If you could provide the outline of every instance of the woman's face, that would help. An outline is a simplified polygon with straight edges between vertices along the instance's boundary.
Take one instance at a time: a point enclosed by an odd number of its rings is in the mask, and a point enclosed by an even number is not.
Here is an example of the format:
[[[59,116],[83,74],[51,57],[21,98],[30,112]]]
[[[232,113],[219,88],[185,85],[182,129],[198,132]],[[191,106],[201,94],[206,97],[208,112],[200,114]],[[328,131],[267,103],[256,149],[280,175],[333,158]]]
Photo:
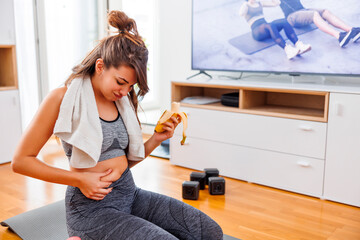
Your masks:
[[[104,68],[100,76],[101,80],[101,91],[105,98],[111,101],[115,101],[127,95],[132,89],[134,85],[137,82],[136,77],[136,73],[134,69],[128,66],[124,65],[117,68],[113,67],[108,68]]]

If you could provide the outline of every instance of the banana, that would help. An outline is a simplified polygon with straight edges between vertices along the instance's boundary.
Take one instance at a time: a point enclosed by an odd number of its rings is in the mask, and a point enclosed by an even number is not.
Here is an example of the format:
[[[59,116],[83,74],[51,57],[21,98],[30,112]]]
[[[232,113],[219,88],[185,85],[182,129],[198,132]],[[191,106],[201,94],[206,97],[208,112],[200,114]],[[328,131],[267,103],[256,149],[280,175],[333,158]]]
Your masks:
[[[156,127],[155,128],[155,132],[156,132],[160,133],[166,131],[164,130],[163,129],[163,123],[168,122],[172,122],[172,120],[170,118],[173,116],[179,120],[183,122],[183,138],[181,141],[181,145],[184,145],[186,137],[185,130],[186,132],[187,126],[187,116],[185,112],[180,112],[180,103],[176,102],[172,102],[171,109],[171,111],[167,110],[164,111],[164,112],[157,123]]]

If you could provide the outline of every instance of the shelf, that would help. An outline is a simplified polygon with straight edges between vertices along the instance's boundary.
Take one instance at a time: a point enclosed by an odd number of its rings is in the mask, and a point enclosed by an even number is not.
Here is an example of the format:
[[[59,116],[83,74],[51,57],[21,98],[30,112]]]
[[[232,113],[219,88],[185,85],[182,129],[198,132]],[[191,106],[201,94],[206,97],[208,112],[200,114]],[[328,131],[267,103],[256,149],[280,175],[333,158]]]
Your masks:
[[[294,119],[309,120],[322,122],[326,122],[323,117],[323,111],[314,109],[298,108],[275,106],[267,105],[269,106],[256,107],[249,109],[241,111],[242,112],[252,114],[263,115],[268,116],[281,117]]]
[[[203,84],[187,83],[175,83],[177,84],[172,84],[172,101],[176,101],[179,102],[185,98],[187,97],[196,96],[200,96],[211,97],[220,99],[222,94],[234,92],[239,91],[239,89],[235,89],[230,86],[212,85]]]
[[[233,107],[225,106],[220,103],[216,103],[200,105],[196,104],[181,103],[181,106],[185,107],[189,107],[205,109],[212,110],[224,111],[233,112],[240,112],[239,108]]]
[[[8,87],[0,87],[0,91],[17,90],[16,89],[18,88],[15,86],[12,86]]]
[[[269,89],[241,89],[240,109],[241,109],[248,113],[263,115],[298,119],[325,122],[327,121],[328,92],[306,91],[285,90],[283,89],[279,90]]]
[[[234,92],[239,92],[239,107],[229,107],[218,103],[199,105],[195,104],[181,103],[182,106],[212,110],[226,111],[260,115],[305,120],[323,122],[327,122],[329,96],[328,92],[301,90],[273,89],[246,87],[223,85],[215,85],[194,83],[172,82],[172,101],[181,102],[184,98],[194,96],[214,97],[220,99],[222,94]]]
[[[17,89],[18,87],[17,79],[16,60],[15,46],[13,45],[0,45],[0,90],[6,90]]]

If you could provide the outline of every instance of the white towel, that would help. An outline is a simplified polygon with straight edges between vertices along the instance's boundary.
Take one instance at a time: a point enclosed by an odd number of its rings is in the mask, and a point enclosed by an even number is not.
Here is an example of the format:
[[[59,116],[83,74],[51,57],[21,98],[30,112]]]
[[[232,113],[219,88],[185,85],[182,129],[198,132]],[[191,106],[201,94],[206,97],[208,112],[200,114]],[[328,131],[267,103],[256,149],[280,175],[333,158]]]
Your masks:
[[[90,78],[77,78],[73,79],[66,92],[62,101],[58,117],[54,129],[54,135],[73,146],[72,153],[70,160],[70,166],[77,168],[85,168],[94,167],[99,159],[101,152],[102,143],[103,139],[102,130],[94,94]],[[123,120],[129,136],[129,144],[127,158],[133,161],[140,161],[144,159],[145,155],[144,145],[142,137],[141,129],[138,123],[133,106],[128,97],[122,97],[120,100],[116,101],[116,105]]]

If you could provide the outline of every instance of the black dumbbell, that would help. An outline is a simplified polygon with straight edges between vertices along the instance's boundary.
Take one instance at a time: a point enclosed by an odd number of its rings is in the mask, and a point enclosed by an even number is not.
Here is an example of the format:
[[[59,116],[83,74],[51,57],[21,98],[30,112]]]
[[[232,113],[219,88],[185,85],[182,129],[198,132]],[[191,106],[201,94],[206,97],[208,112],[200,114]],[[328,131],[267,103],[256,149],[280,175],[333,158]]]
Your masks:
[[[208,178],[211,177],[218,177],[219,175],[219,170],[216,168],[205,168],[204,171],[206,175],[206,179],[205,180],[207,186],[209,183],[209,182]]]
[[[212,195],[224,195],[225,193],[225,179],[222,177],[210,177],[209,180],[209,193]]]
[[[198,181],[200,185],[200,189],[202,190],[205,189],[206,174],[203,172],[192,172],[190,175],[190,181]]]
[[[199,196],[199,192],[200,184],[198,181],[184,181],[182,185],[182,197],[185,199],[193,200],[197,200]]]

